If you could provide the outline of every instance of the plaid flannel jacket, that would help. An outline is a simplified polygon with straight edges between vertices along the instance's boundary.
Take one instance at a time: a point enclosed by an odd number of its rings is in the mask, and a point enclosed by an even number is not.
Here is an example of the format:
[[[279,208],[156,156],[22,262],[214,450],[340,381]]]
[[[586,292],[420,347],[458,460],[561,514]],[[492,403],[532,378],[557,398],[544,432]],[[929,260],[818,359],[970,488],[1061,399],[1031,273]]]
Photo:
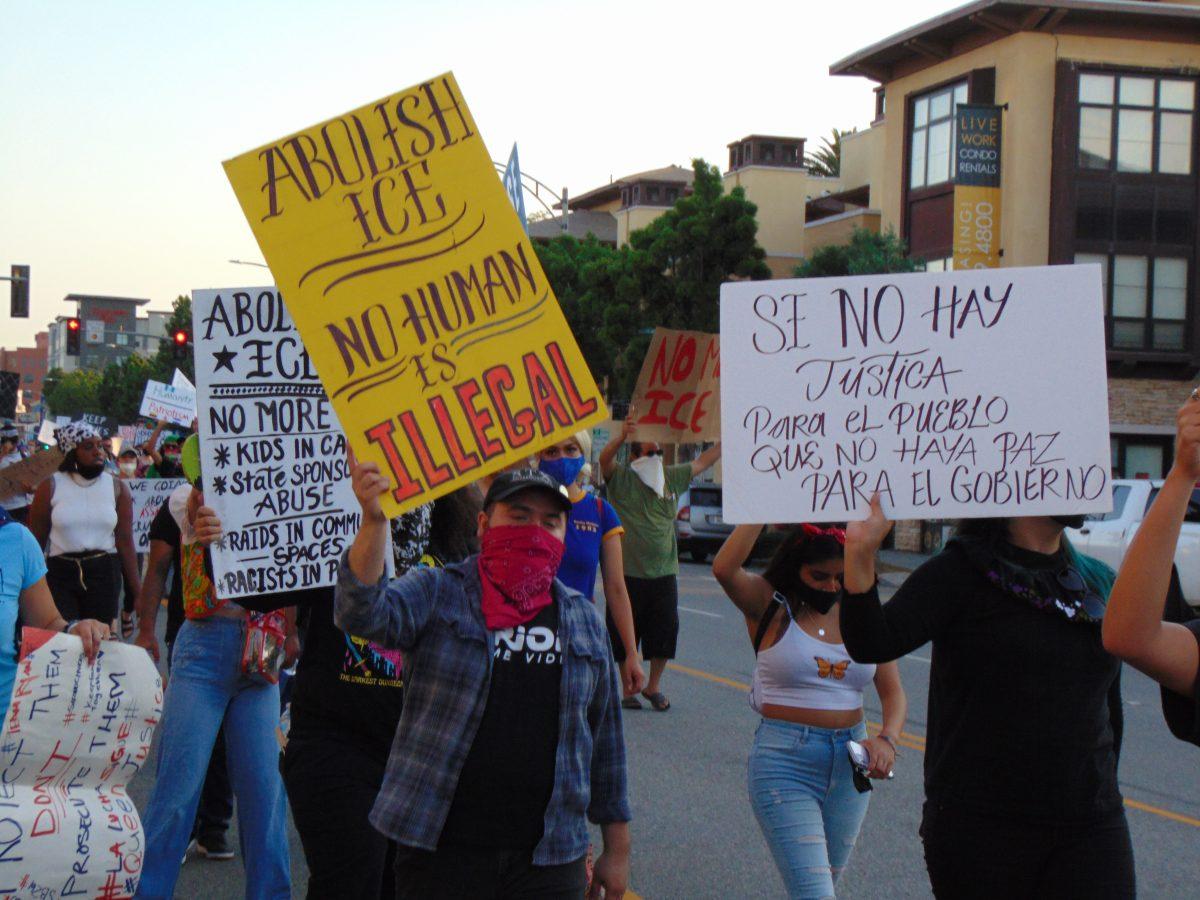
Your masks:
[[[334,621],[342,631],[405,652],[404,704],[383,784],[369,819],[375,828],[405,846],[435,850],[453,798],[460,772],[479,727],[489,692],[495,637],[485,626],[480,606],[481,590],[476,556],[442,569],[414,569],[400,579],[365,585],[354,576],[344,555],[336,589]],[[620,709],[621,689],[603,621],[593,603],[555,580],[552,591],[559,608],[561,643],[564,649],[554,787],[545,815],[544,835],[533,852],[534,865],[563,865],[585,855],[589,841],[585,817],[598,825],[631,820]]]

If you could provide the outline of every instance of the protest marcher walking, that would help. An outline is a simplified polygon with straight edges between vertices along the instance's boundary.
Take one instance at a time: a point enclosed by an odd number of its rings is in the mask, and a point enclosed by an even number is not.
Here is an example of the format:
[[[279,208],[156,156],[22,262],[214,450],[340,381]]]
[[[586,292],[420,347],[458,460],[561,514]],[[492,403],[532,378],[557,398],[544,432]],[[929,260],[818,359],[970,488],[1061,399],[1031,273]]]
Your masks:
[[[184,620],[181,549],[183,530],[191,528],[186,522],[187,504],[191,491],[190,484],[182,484],[162,504],[150,526],[148,560],[137,612],[138,628],[134,643],[146,649],[157,663],[161,659],[156,630],[156,619],[165,591],[167,616],[164,638],[167,650],[167,666],[170,673],[175,641]],[[226,860],[235,857],[227,836],[233,813],[233,795],[226,758],[225,728],[223,724],[215,738],[199,800],[192,842],[197,853],[209,859]]]
[[[713,573],[741,613],[757,657],[750,697],[751,707],[762,716],[748,762],[749,799],[791,898],[832,898],[835,886],[848,861],[867,810],[869,794],[857,788],[846,747],[855,740],[868,750],[871,778],[890,778],[907,705],[896,662],[863,665],[852,661],[840,639],[839,608],[842,591],[844,531],[803,525],[789,533],[761,576],[744,568],[763,526],[743,525],[736,527],[713,560]],[[868,739],[863,711],[863,689],[873,682],[883,709],[880,735]]]
[[[579,897],[585,890],[586,818],[601,825],[605,847],[595,865],[590,896],[622,897],[628,878],[629,820],[618,672],[610,656],[602,620],[591,602],[554,580],[571,505],[565,491],[548,475],[532,470],[503,473],[492,482],[478,520],[481,554],[443,569],[421,568],[390,584],[383,575],[388,526],[378,500],[391,486],[373,462],[353,466],[353,486],[363,510],[362,525],[340,569],[334,621],[343,631],[404,651],[408,667],[404,707],[384,784],[371,814],[372,824],[397,842],[396,888],[398,897]]]
[[[568,489],[572,507],[567,526],[564,555],[557,574],[558,580],[589,599],[593,599],[598,567],[602,574],[607,614],[612,618],[623,649],[623,660],[620,665],[624,695],[631,696],[643,689],[645,681],[635,635],[632,610],[624,580],[621,537],[624,532],[619,518],[609,502],[589,494],[580,486],[580,477],[591,449],[591,434],[581,430],[571,438],[544,449],[539,454],[538,467]]]
[[[41,546],[47,547],[48,583],[59,611],[68,619],[89,618],[112,623],[117,617],[122,575],[125,592],[136,600],[141,588],[132,528],[132,498],[126,485],[105,471],[100,436],[92,426],[79,421],[55,430],[55,439],[65,455],[58,472],[37,487],[30,513],[30,527]]]
[[[621,430],[600,453],[599,461],[607,486],[607,496],[624,526],[623,556],[625,581],[633,612],[635,635],[643,656],[651,661],[649,679],[642,693],[656,711],[666,711],[671,704],[660,688],[667,662],[675,657],[678,637],[678,553],[675,524],[679,496],[688,489],[689,483],[717,462],[722,451],[719,443],[703,452],[696,460],[664,468],[661,447],[656,443],[635,441],[636,413],[631,407]],[[607,620],[618,661],[624,661],[624,646],[611,615]],[[631,462],[624,466],[615,462],[622,443],[629,440]],[[636,696],[623,701],[627,708],[641,708]]]
[[[1184,517],[1189,513],[1196,484],[1200,479],[1200,393],[1195,389],[1178,413],[1174,463],[1126,552],[1102,625],[1104,647],[1161,684],[1163,713],[1174,736],[1200,746],[1200,617],[1181,624],[1163,620],[1164,606],[1185,607],[1174,559]]]
[[[869,518],[847,527],[845,590],[840,619],[844,643],[854,661],[883,663],[903,656],[933,641],[925,763],[925,805],[921,832],[933,892],[939,897],[1050,897],[1129,898],[1135,894],[1133,854],[1116,773],[1122,730],[1120,663],[1101,646],[1100,624],[1114,573],[1100,562],[1076,553],[1061,532],[1083,516],[965,520],[943,551],[914,571],[885,606],[879,603],[874,557],[891,526],[875,497]]]
[[[0,430],[0,469],[22,462],[26,457],[20,446],[20,433],[15,425],[5,425]],[[0,502],[0,508],[4,509],[13,520],[23,524],[28,524],[29,512],[33,497],[32,493],[22,493],[14,495]]]
[[[281,626],[276,620],[289,617],[278,610],[298,602],[296,594],[275,594],[252,598],[260,612],[250,613],[244,605],[218,600],[204,565],[205,548],[222,536],[214,511],[202,506],[203,495],[195,488],[190,492],[183,542],[183,599],[186,618],[176,638],[159,737],[158,778],[143,817],[147,848],[137,897],[164,898],[171,897],[195,822],[199,800],[215,737],[224,721],[229,772],[235,796],[246,877],[246,898],[288,898],[291,892],[285,792],[278,769],[279,748],[275,735],[280,709],[278,684],[243,660],[249,629]],[[289,638],[288,655],[297,649]]]
[[[159,421],[144,447],[145,452],[152,462],[144,473],[144,477],[179,478],[184,476],[181,461],[181,448],[183,439],[177,434],[173,433],[162,434],[169,423]]]

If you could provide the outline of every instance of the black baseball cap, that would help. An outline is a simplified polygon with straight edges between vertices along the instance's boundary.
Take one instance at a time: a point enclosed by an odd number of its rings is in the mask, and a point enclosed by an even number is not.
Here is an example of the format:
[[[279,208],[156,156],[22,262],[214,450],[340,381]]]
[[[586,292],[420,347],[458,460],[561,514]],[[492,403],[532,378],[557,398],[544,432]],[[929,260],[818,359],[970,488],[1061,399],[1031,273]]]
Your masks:
[[[563,512],[570,514],[572,504],[565,488],[549,475],[536,469],[524,468],[500,473],[493,481],[484,499],[484,509],[489,508],[494,503],[504,501],[523,491],[530,490],[538,490],[551,495]]]

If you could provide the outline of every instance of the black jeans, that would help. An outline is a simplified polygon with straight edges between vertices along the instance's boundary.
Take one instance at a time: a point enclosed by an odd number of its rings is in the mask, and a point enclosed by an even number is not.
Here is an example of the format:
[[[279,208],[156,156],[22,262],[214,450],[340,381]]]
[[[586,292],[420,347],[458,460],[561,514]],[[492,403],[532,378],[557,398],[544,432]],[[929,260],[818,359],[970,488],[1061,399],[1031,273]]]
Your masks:
[[[118,554],[97,554],[83,559],[61,556],[47,557],[47,582],[60,615],[67,620],[92,619],[108,624],[116,618],[118,611],[118,597],[121,581],[121,571]]]
[[[351,741],[292,732],[285,749],[281,768],[295,825],[299,834],[309,870],[308,898],[355,898],[359,900],[394,897],[392,866],[396,846],[372,827],[367,818],[382,785],[386,759]]]
[[[465,897],[474,900],[581,900],[587,887],[584,857],[566,864],[553,866],[537,866],[532,863],[532,850],[479,850],[460,848],[441,848],[434,852],[399,846],[396,857],[395,874],[398,900],[458,900]]]
[[[1083,898],[1090,900],[1121,900],[1136,897],[1134,859],[1127,822],[1123,810],[1080,823],[1036,824],[975,814],[927,803],[921,830],[928,872],[935,896],[941,900],[1032,897]]]

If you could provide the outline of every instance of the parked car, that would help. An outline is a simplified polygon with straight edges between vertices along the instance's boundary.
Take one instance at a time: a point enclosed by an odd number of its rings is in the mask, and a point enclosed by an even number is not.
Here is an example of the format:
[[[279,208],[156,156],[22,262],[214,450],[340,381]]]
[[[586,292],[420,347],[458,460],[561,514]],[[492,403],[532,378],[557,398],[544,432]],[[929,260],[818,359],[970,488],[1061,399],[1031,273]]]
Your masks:
[[[703,563],[720,548],[735,526],[724,521],[722,513],[722,485],[709,482],[694,482],[680,497],[675,525],[678,549],[681,556],[688,555],[694,562]],[[773,528],[767,528],[756,543],[752,556],[761,558],[770,555],[779,546],[785,531]]]
[[[1113,509],[1110,513],[1090,515],[1080,529],[1068,529],[1066,533],[1073,545],[1081,552],[1103,561],[1114,569],[1118,569],[1130,544],[1148,509],[1162,486],[1162,480],[1113,480]],[[1194,489],[1176,549],[1175,561],[1185,599],[1192,607],[1200,607],[1200,488]]]

